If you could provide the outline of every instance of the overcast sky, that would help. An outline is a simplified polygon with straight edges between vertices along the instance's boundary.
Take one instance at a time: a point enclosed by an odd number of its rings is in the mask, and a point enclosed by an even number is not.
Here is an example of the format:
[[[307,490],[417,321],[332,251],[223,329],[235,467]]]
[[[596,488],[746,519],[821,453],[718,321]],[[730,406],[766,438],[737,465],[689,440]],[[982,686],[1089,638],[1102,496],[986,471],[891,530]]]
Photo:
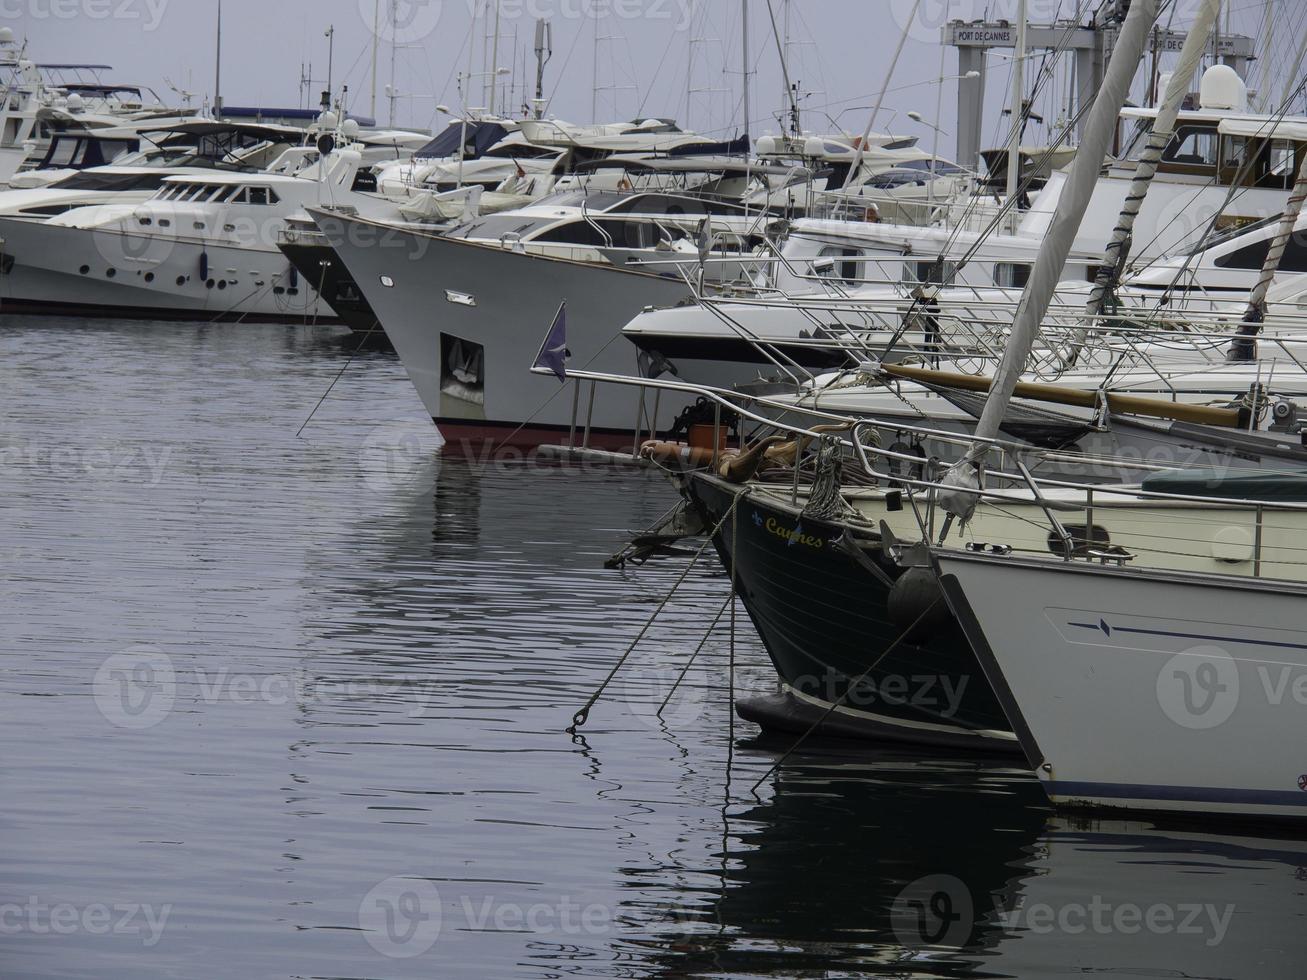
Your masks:
[[[534,85],[533,35],[537,16],[551,19],[554,51],[544,76],[551,114],[576,122],[670,115],[689,128],[734,134],[741,118],[742,0],[499,0],[500,52],[497,61],[485,53],[496,0],[398,0],[397,28],[388,27],[389,0],[223,0],[222,96],[227,104],[295,106],[324,88],[328,65],[328,26],[334,27],[333,85],[348,84],[351,108],[364,115],[370,113],[374,10],[379,2],[382,13],[377,59],[377,118],[387,122],[390,107],[383,87],[390,83],[393,35],[397,123],[429,128],[444,125],[436,104],[486,106],[483,74],[458,85],[457,75],[497,67],[514,70],[500,78],[499,106],[519,107]],[[787,64],[801,91],[805,130],[861,132],[906,25],[908,35],[876,128],[933,141],[935,131],[906,117],[910,110],[938,123],[942,155],[953,155],[957,80],[936,81],[957,72],[957,54],[939,45],[940,26],[950,18],[1010,17],[1018,0],[919,0],[895,0],[771,0],[778,31],[789,39]],[[0,0],[0,21],[29,39],[31,55],[39,62],[102,62],[114,66],[113,79],[148,84],[171,100],[168,84],[196,93],[196,102],[213,96],[216,0]],[[784,92],[768,0],[749,0],[752,133],[775,131]],[[1286,73],[1307,26],[1307,2],[1279,0],[1271,60]],[[990,56],[983,144],[1001,144],[999,109],[1009,87],[1010,59],[1003,53]],[[1028,0],[1031,22],[1046,22],[1098,0]],[[1234,28],[1256,34],[1262,14],[1260,0],[1233,0]],[[1059,78],[1038,109],[1052,124],[1061,113],[1067,83]],[[1196,0],[1177,0],[1174,25],[1183,28]],[[492,16],[473,19],[488,3]],[[315,81],[302,90],[300,80],[306,74]]]

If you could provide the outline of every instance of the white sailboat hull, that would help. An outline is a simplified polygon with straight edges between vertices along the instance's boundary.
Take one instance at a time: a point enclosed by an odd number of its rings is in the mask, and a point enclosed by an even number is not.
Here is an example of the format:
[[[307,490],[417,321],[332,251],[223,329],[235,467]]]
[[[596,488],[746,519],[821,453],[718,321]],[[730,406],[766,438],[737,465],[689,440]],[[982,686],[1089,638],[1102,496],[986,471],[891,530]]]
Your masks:
[[[1301,587],[1286,583],[942,551],[938,556],[944,587],[1050,799],[1061,804],[1302,819],[1307,816],[1307,750],[1301,737],[1307,710],[1307,603]],[[1013,596],[1022,597],[1015,615]]]

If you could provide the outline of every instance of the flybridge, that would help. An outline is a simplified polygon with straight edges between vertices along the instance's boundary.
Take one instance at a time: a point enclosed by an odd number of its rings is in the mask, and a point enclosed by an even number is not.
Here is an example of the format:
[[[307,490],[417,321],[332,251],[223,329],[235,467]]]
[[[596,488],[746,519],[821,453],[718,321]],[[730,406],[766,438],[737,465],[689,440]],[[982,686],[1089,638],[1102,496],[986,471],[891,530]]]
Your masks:
[[[958,50],[957,93],[959,106],[956,161],[963,166],[975,168],[979,159],[987,53],[988,49],[1012,49],[1018,44],[1018,26],[1008,20],[964,22],[955,19],[941,28],[942,42]],[[1119,25],[1108,16],[1096,24],[1082,25],[1074,21],[1060,21],[1050,25],[1027,25],[1025,29],[1026,50],[1043,50],[1053,53],[1068,52],[1074,55],[1076,84],[1074,109],[1089,105],[1102,85],[1104,67],[1117,39]],[[1255,57],[1255,41],[1247,36],[1222,33],[1218,41],[1217,52],[1221,61],[1231,66],[1242,77],[1246,77],[1247,63]],[[1157,28],[1150,35],[1150,45],[1160,52],[1178,52],[1183,44],[1185,33]]]

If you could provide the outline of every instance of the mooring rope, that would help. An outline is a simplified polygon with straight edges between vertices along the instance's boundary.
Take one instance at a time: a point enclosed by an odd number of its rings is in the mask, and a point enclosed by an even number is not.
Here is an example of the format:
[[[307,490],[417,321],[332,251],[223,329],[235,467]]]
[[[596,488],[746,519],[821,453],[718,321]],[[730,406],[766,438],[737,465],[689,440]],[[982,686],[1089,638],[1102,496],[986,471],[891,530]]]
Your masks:
[[[833,436],[821,435],[816,455],[815,472],[810,489],[808,502],[801,512],[801,516],[822,520],[832,520],[848,516],[856,511],[845,501],[840,490],[843,465],[842,455],[843,449],[841,442]]]
[[[745,490],[736,495],[727,511],[716,525],[706,536],[704,542],[692,557],[687,566],[669,592],[659,604],[636,636],[599,686],[581,709],[574,714],[571,726],[564,730],[574,736],[578,729],[586,723],[590,711],[644,636],[684,582],[721,527],[733,516],[741,499],[749,493]]]
[[[735,596],[733,592],[722,605],[711,624],[696,648],[682,669],[655,715],[660,718],[681,684],[690,668],[705,645]]]

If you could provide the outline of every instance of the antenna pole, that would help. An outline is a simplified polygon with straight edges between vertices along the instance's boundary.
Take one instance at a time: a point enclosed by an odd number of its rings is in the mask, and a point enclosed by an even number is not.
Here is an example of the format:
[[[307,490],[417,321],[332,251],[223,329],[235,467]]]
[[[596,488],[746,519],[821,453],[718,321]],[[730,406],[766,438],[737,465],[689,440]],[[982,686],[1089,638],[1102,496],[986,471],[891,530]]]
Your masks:
[[[215,62],[214,113],[215,118],[220,118],[222,106],[221,91],[221,53],[222,31],[222,0],[218,0],[217,14]]]
[[[327,108],[331,108],[331,97],[333,92],[333,88],[332,84],[334,51],[334,25],[330,24],[325,34],[329,42],[329,55],[328,59],[327,84],[328,103]]]

